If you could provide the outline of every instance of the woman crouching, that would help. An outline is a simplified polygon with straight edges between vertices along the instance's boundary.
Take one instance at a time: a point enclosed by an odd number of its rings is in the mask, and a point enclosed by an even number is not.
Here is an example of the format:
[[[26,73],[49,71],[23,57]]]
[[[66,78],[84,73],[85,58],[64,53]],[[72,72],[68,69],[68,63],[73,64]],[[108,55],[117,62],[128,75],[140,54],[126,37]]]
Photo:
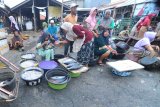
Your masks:
[[[94,48],[95,55],[99,57],[98,63],[99,65],[103,65],[103,60],[108,58],[111,54],[117,54],[117,53],[114,49],[113,50],[109,44],[109,30],[107,29],[103,29],[103,32],[99,35],[96,33],[94,33],[95,37],[94,41],[95,49]]]

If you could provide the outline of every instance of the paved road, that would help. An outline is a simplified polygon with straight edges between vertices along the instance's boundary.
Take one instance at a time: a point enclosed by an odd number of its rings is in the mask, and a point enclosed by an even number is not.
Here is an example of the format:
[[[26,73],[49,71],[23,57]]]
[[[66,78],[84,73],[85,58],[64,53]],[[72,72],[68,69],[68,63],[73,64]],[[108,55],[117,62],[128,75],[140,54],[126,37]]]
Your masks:
[[[37,86],[31,87],[26,86],[24,82],[20,81],[19,93],[18,98],[14,101],[10,103],[4,103],[0,104],[0,107],[160,107],[160,72],[156,71],[148,71],[142,70],[133,72],[131,76],[129,77],[120,77],[113,75],[110,71],[111,69],[107,66],[102,67],[96,66],[91,68],[89,72],[82,74],[80,78],[71,79],[66,89],[60,91],[56,91],[48,87],[46,81],[44,80],[41,84]],[[20,59],[20,52],[11,51],[3,56],[7,57],[16,64],[17,64]],[[35,43],[36,37],[29,40],[26,49],[29,50],[35,46]],[[63,51],[64,50],[58,48],[56,51],[58,53],[62,53]]]

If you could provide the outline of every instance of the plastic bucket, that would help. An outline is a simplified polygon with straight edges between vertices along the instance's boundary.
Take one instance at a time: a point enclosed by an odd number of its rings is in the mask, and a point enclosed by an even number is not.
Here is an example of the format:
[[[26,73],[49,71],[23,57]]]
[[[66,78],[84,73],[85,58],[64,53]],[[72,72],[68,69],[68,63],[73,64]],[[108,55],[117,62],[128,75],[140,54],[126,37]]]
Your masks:
[[[45,77],[48,82],[48,86],[52,88],[53,89],[57,90],[61,90],[65,88],[66,88],[67,84],[68,83],[70,79],[70,75],[68,74],[69,73],[64,70],[64,69],[56,68],[52,70],[49,70],[45,75]],[[62,77],[60,78],[54,79],[54,80],[50,78],[54,78],[52,77]]]
[[[58,62],[58,60],[64,58],[65,56],[61,54],[55,54],[54,57],[54,61]]]
[[[16,76],[14,72],[9,69],[1,69],[0,76],[0,86],[5,89],[9,91],[13,91],[15,89],[16,85]]]
[[[25,81],[27,86],[34,86],[40,84],[42,80],[42,76],[44,75],[44,71],[41,69],[37,67],[29,67],[31,68],[24,69],[21,74],[22,81],[23,79]],[[33,77],[33,74],[32,71],[33,73],[33,71],[36,72],[36,74],[34,74],[35,75],[37,76]],[[37,72],[38,73],[38,77],[37,75]],[[25,76],[24,74],[25,72]]]
[[[21,59],[27,60],[30,59],[36,59],[36,55],[33,53],[25,53],[27,54],[22,54],[21,57]]]

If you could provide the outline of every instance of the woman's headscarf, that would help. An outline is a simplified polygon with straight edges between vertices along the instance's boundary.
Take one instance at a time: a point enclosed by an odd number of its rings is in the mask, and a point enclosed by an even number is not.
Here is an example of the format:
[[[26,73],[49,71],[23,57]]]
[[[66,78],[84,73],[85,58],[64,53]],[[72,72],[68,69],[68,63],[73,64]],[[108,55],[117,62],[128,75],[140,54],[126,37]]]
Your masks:
[[[148,18],[151,19],[157,15],[154,13],[150,14],[149,13]]]
[[[153,42],[155,38],[157,33],[155,32],[147,32],[144,34],[144,38],[147,38],[151,41],[149,42]]]
[[[71,41],[75,41],[73,39],[73,37],[77,37],[77,35],[73,32],[72,27],[73,29],[73,24],[72,24],[68,22],[64,22],[61,26],[61,28],[67,31],[66,38]]]
[[[137,49],[138,49],[142,50],[140,49],[145,50],[144,46],[152,44],[150,43],[153,42],[155,38],[157,33],[153,32],[147,32],[144,34],[144,38],[143,38],[136,43],[134,47]]]
[[[14,17],[13,16],[9,16],[9,18],[11,22],[11,27],[14,23],[16,29],[19,30],[19,28],[17,22],[16,22]]]
[[[89,24],[90,24],[90,30],[93,30],[96,24],[96,15],[93,15],[93,12],[98,8],[94,7],[93,7],[90,12],[90,14],[86,19],[85,21]]]

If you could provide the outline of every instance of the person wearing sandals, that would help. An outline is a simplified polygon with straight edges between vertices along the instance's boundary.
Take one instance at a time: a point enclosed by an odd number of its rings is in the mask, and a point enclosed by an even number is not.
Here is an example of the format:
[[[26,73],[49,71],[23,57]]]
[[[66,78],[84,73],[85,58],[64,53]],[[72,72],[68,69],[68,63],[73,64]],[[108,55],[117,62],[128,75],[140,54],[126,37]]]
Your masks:
[[[94,42],[95,47],[94,51],[95,55],[99,57],[98,62],[96,62],[100,65],[104,65],[103,62],[103,60],[108,58],[108,57],[112,54],[110,53],[115,54],[118,53],[109,46],[109,39],[108,41],[108,45],[106,41],[107,41],[107,37],[109,37],[109,33],[108,29],[103,29],[102,33],[99,35],[96,33],[93,34],[95,35]]]

